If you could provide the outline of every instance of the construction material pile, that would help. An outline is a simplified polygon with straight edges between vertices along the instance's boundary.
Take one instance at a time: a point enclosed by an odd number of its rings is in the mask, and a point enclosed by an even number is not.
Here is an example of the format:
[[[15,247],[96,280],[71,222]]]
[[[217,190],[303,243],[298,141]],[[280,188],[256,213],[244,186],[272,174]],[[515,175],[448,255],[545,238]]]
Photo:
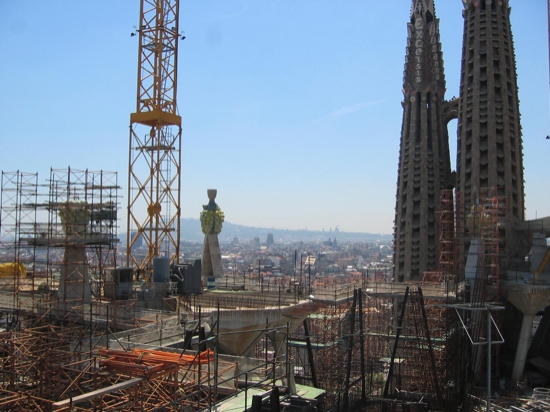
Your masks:
[[[107,349],[100,349],[98,354],[107,358],[100,362],[100,366],[105,368],[109,371],[118,373],[134,377],[141,377],[152,378],[178,371],[180,367],[187,366],[194,366],[207,363],[213,360],[213,353],[210,349],[195,355],[190,355],[166,352],[155,350],[134,349],[130,351]]]

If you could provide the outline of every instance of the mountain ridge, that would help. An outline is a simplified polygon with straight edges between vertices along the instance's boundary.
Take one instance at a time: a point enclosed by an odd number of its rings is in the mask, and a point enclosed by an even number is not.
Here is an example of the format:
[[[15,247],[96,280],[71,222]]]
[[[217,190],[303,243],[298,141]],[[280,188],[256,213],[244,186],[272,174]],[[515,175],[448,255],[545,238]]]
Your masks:
[[[393,235],[389,234],[353,232],[346,232],[338,230],[330,231],[313,231],[305,229],[283,229],[254,227],[231,223],[226,221],[223,225],[222,231],[219,235],[220,243],[226,243],[231,242],[236,236],[241,243],[249,241],[255,237],[259,237],[261,243],[265,243],[267,238],[267,234],[273,234],[275,243],[297,241],[325,241],[329,239],[335,239],[339,242],[366,241],[373,242],[378,240],[383,241],[391,241]],[[201,228],[199,219],[187,218],[180,218],[181,242],[202,242],[204,238]]]

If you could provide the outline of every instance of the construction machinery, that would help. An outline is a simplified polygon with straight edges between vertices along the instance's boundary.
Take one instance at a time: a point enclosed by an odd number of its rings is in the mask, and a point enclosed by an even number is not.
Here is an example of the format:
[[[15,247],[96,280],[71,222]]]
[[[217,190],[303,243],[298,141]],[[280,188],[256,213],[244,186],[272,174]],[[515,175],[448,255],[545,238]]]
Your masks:
[[[179,0],[141,0],[140,13],[140,24],[135,33],[139,36],[137,95],[136,110],[130,117],[129,175],[128,180],[127,265],[143,271],[150,269],[154,258],[161,256],[170,257],[170,263],[177,263],[179,254],[180,230],[180,202],[181,182],[180,175],[181,151],[181,118],[177,113],[176,95],[177,91],[177,67],[178,43],[181,36],[179,32]]]

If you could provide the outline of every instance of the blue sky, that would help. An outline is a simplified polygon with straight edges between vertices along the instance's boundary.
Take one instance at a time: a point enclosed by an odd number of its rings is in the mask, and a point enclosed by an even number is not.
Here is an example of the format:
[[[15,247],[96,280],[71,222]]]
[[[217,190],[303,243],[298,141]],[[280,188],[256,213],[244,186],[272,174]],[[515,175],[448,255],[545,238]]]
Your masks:
[[[253,226],[311,230],[334,229],[391,234],[393,225],[401,118],[402,76],[411,0],[376,1],[372,0],[254,0],[195,0],[180,2],[180,26],[187,38],[179,44],[178,105],[182,120],[182,217],[198,218],[208,188],[218,188],[217,201],[229,222]],[[139,0],[70,1],[66,0],[0,0],[0,170],[38,172],[42,183],[48,179],[50,167],[114,171],[119,173],[121,208],[126,209],[129,115],[135,111],[138,39],[129,35],[139,22]],[[532,218],[550,215],[550,194],[546,171],[550,142],[544,138],[550,133],[547,21],[545,0],[511,0],[524,144],[526,216]],[[458,94],[462,32],[461,0],[436,0],[444,56],[448,99]],[[452,151],[456,152],[456,120],[449,127]],[[125,232],[125,219],[119,223]]]

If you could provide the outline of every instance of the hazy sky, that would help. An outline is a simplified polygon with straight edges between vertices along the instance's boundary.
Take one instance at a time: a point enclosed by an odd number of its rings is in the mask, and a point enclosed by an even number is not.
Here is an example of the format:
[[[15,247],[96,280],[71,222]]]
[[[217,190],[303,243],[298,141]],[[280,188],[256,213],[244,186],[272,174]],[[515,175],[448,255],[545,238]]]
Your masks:
[[[318,230],[338,227],[344,231],[392,233],[402,110],[402,75],[411,0],[376,1],[372,0],[187,0],[180,4],[180,26],[187,38],[179,43],[178,105],[182,120],[182,217],[198,218],[208,188],[218,188],[217,201],[229,222],[253,226]],[[41,182],[48,180],[50,167],[113,171],[119,174],[122,216],[126,209],[129,115],[135,110],[138,38],[129,35],[139,23],[139,0],[0,0],[0,169],[6,172],[38,172]],[[522,115],[527,218],[550,216],[550,194],[547,170],[550,151],[550,129],[546,0],[510,0]],[[458,95],[463,20],[461,0],[436,0],[436,14],[440,21],[448,98]],[[456,120],[449,127],[453,158],[456,151]],[[125,219],[120,230],[125,231]]]

